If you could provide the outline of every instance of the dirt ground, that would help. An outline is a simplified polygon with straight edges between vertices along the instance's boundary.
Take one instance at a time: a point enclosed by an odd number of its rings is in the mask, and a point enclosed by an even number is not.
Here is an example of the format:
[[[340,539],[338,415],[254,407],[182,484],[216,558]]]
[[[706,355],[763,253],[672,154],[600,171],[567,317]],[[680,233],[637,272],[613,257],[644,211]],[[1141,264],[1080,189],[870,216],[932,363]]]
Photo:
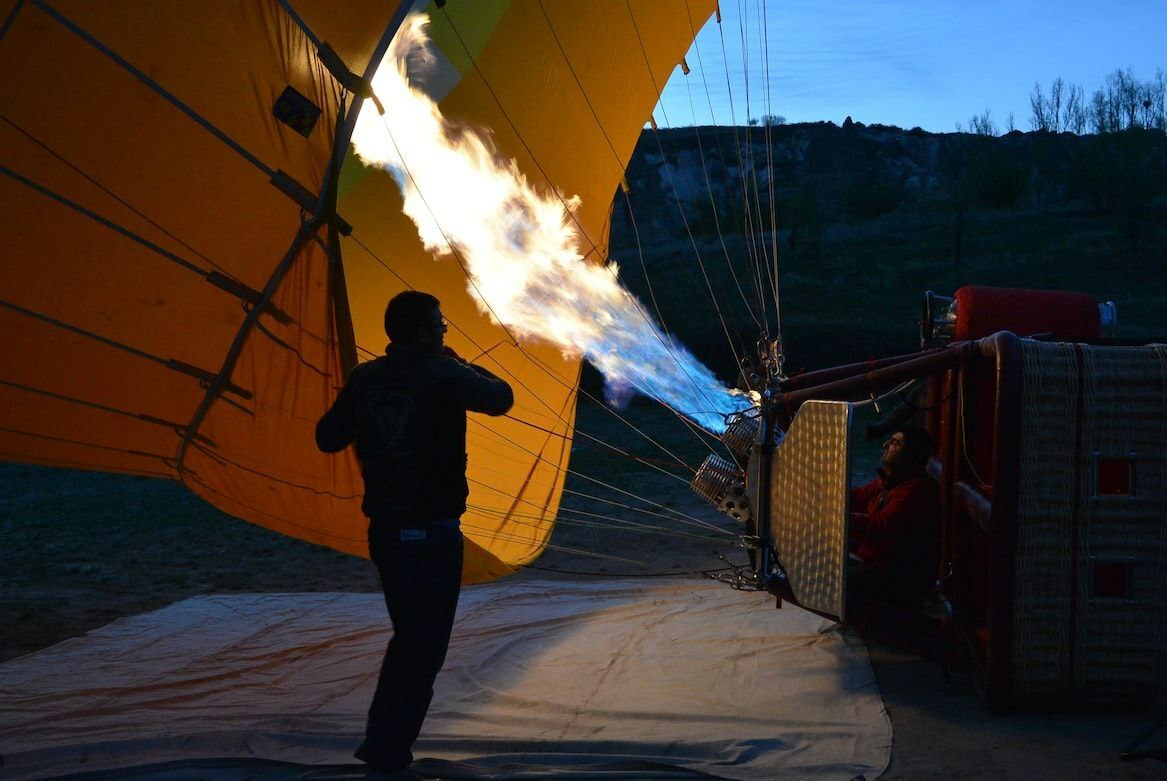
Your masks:
[[[176,485],[151,480],[0,463],[0,660],[9,660],[103,625],[118,617],[151,610],[196,594],[223,592],[377,591],[377,580],[371,563],[287,538],[218,513]],[[895,649],[874,646],[870,656],[894,730],[893,759],[885,779],[948,778],[1165,778],[1167,767],[1155,760],[1122,764],[1119,751],[1151,724],[1147,711],[1049,711],[995,715],[981,707],[970,673],[955,673],[949,683],[939,666]],[[746,562],[744,552],[732,546],[733,522],[708,510],[684,485],[663,475],[641,477],[643,493],[722,528],[720,533],[704,527],[685,528],[686,534],[624,531],[604,526],[561,523],[551,545],[581,549],[585,554],[552,549],[517,577],[543,578],[658,574],[662,577],[701,577],[700,571],[725,567],[719,554],[738,564]],[[613,553],[636,563],[602,557]],[[1154,736],[1160,747],[1167,737]]]

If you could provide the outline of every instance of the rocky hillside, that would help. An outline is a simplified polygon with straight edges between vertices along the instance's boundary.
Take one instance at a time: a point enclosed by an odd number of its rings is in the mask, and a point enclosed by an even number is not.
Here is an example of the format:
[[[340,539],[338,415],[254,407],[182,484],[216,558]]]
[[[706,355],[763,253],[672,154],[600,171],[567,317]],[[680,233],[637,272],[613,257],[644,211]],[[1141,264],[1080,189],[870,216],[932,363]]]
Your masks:
[[[733,373],[732,351],[749,350],[763,321],[775,322],[771,280],[777,271],[782,329],[792,359],[808,368],[914,348],[919,297],[928,288],[947,293],[967,283],[1082,290],[1118,302],[1123,336],[1160,335],[1167,261],[1167,140],[1162,132],[1137,130],[1097,136],[1016,131],[1001,137],[911,130],[849,122],[742,128],[706,127],[644,132],[627,172],[628,191],[616,194],[612,217],[612,253],[627,284],[685,341],[723,373]]]

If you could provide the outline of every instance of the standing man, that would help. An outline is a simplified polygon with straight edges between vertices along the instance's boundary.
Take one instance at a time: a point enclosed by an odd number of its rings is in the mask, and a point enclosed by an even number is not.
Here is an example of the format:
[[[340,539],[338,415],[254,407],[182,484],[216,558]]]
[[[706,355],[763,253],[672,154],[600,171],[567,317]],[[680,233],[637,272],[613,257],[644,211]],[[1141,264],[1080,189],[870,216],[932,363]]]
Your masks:
[[[379,572],[393,630],[368,716],[366,738],[354,755],[384,777],[411,778],[412,747],[433,696],[432,684],[444,662],[460,590],[463,546],[459,525],[467,497],[465,435],[467,410],[501,416],[514,405],[511,386],[485,369],[462,360],[443,343],[447,325],[436,297],[417,291],[405,291],[388,302],[384,323],[390,341],[385,355],[356,367],[335,401],[316,426],[318,449],[334,454],[355,443],[365,488],[362,510],[369,518],[370,555]]]

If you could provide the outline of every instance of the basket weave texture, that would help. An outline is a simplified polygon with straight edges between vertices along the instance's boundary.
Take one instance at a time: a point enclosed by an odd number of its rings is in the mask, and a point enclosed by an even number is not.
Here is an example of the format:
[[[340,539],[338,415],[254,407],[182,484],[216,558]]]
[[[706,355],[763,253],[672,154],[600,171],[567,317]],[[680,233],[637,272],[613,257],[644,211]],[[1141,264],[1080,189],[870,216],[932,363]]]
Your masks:
[[[1024,378],[1013,623],[1012,700],[1021,703],[1064,702],[1144,702],[1156,696],[1167,672],[1167,348],[1161,345],[1127,348],[1033,342],[1023,341]],[[1131,464],[1130,494],[1107,494],[1099,492],[1099,465],[1108,462]],[[1109,571],[1110,583],[1095,582]]]

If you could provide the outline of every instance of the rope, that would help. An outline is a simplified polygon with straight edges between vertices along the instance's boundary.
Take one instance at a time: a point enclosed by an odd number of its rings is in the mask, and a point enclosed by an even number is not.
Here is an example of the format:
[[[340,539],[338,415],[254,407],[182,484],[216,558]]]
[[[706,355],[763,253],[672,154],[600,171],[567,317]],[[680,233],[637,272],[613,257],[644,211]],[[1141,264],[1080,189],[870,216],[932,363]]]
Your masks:
[[[582,389],[568,385],[553,371],[540,361],[537,360],[516,341],[506,326],[502,324],[501,320],[490,306],[486,304],[491,313],[517,349],[527,360],[537,367],[543,370],[549,376],[569,390],[576,391],[595,401],[591,395]],[[658,442],[657,442],[616,412],[605,405],[601,405],[611,414],[616,417],[628,426],[634,431],[650,441],[664,452],[673,458],[679,463],[688,468],[688,464],[681,459]],[[394,275],[404,284],[413,289],[411,285],[357,237],[354,232],[353,237],[356,242],[360,246],[384,268]],[[530,393],[535,398],[542,402],[555,416],[566,423],[560,414],[556,412],[544,401],[540,395],[536,393],[511,372],[500,365],[500,368],[518,384]],[[439,224],[438,228],[442,233],[447,245],[451,247],[451,252],[470,281],[473,286],[473,281],[462,259],[460,254],[449,241],[444,232]],[[451,323],[457,331],[470,341],[474,346],[481,350],[483,348],[462,329],[455,323]],[[416,188],[416,181],[414,181],[408,168],[402,159],[402,164],[414,185]],[[425,200],[419,189],[418,192],[424,203],[429,211],[428,203]],[[391,141],[393,136],[389,133]],[[398,158],[401,159],[399,151]],[[389,132],[386,126],[386,132]],[[394,144],[396,148],[395,140]]]
[[[616,516],[594,513],[569,507],[560,507],[561,511],[569,511],[624,524],[631,528],[635,527],[665,531],[665,527],[661,527],[642,524]],[[494,492],[544,511],[547,507],[534,501],[520,497],[511,497],[509,493],[493,485],[474,479],[468,478],[468,482],[474,483]],[[713,529],[724,535],[730,532],[705,522],[695,523],[654,513],[654,514],[667,520],[707,529]],[[536,518],[545,519],[545,515],[535,516],[516,513],[510,510],[506,512],[479,507],[484,512],[491,512],[505,518]],[[582,497],[592,501],[605,501],[599,498],[581,492],[565,489],[566,493]],[[673,532],[682,536],[689,536],[706,540],[714,540],[721,539],[683,532]],[[635,508],[613,502],[606,502],[614,505],[627,508],[632,511],[642,511]],[[533,524],[516,521],[525,525],[541,528],[544,524]],[[494,470],[478,467],[484,471],[500,474]]]
[[[775,310],[775,332],[780,335],[781,331],[779,288],[779,267],[778,262],[776,204],[774,184],[772,146],[772,127],[766,122],[766,143],[768,174],[767,181],[770,206],[771,255],[773,268],[773,290]],[[768,41],[768,15],[765,3],[758,3],[761,7],[764,62],[764,79],[767,116],[772,116],[771,95],[770,63]]]
[[[204,277],[208,272],[183,258],[160,247],[126,228],[31,180],[6,167],[0,167],[0,173],[29,188],[63,205],[167,259],[187,270]]]
[[[626,574],[589,571],[583,571],[567,570],[558,568],[544,567],[528,564],[522,568],[556,573],[592,577],[603,577],[626,578],[631,577]],[[637,573],[634,577],[671,577],[704,574],[727,571],[735,568],[728,567],[709,570],[641,573]]]
[[[609,151],[612,152],[617,167],[623,174],[624,164],[616,150],[614,145],[600,119],[599,115],[596,111],[591,99],[587,97],[587,92],[567,55],[567,51],[562,47],[562,43],[559,39],[559,35],[555,31],[542,0],[539,0],[539,7],[555,45],[559,49],[559,53],[564,59],[564,63],[571,74],[577,88],[579,88],[580,94],[592,115],[595,122],[596,126],[607,143]],[[501,113],[523,147],[529,155],[549,186],[551,186],[551,180],[546,171],[540,164],[534,153],[520,132],[503,105],[496,92],[491,87],[487,77],[478,66],[457,28],[447,12],[446,19],[452,29],[462,45],[462,47],[482,82]],[[640,234],[640,229],[636,223],[636,219],[631,202],[627,196],[624,199],[628,206],[628,213],[636,238],[636,250],[641,262],[641,269],[644,274],[644,279],[645,283],[648,287],[650,297],[657,316],[657,322],[661,323],[661,327],[666,330],[669,328],[665,326],[664,318],[661,313],[661,307],[657,306],[656,294],[648,277],[648,268],[644,261],[644,253],[641,245]],[[693,379],[682,363],[681,364],[676,355],[664,340],[661,334],[655,333],[657,340],[676,364],[682,374],[692,387],[695,390],[708,401],[708,397],[705,392]],[[584,227],[571,209],[567,209],[567,202],[558,189],[552,186],[551,188],[564,206],[566,213],[580,230],[580,236],[585,238],[588,243],[592,245],[592,250],[597,254],[607,254],[607,252],[601,252],[600,248],[588,234]],[[649,321],[649,317],[641,306],[640,302],[628,294],[628,298],[642,315],[645,321]],[[675,410],[669,409],[692,430],[693,424],[682,416]],[[706,442],[698,437],[700,444],[714,452]]]
[[[615,516],[593,513],[575,508],[560,506],[559,512],[566,512],[612,522],[605,523],[564,518],[559,518],[553,523],[586,528],[595,528],[662,536],[691,538],[709,542],[723,542],[724,538],[690,533],[653,525],[639,523]],[[468,509],[472,509],[480,513],[497,516],[507,520],[512,520],[517,524],[539,530],[544,529],[548,524],[546,517],[500,510],[478,505],[468,505]],[[492,487],[478,481],[469,481],[488,487]],[[538,507],[537,503],[530,501],[526,502]],[[507,494],[495,488],[498,493]],[[530,522],[534,520],[541,522]]]
[[[680,197],[667,162],[667,158],[657,130],[653,128],[653,137],[662,156],[666,161],[664,168],[669,185],[677,202],[679,212],[712,303],[736,363],[740,366],[741,360],[729,331],[728,326],[713,289],[698,246],[681,203]],[[655,93],[659,96],[661,91],[652,72],[650,61],[632,11],[629,0],[625,0],[625,5],[632,23],[633,30],[637,38],[650,80]],[[670,123],[662,105],[662,112],[666,125]]]
[[[228,274],[226,269],[158,223],[142,211],[112,191],[94,177],[74,164],[5,115],[0,114],[0,118],[33,143],[71,169],[163,234],[203,261],[223,274]],[[178,259],[184,265],[193,268],[201,274],[206,274],[203,270]],[[70,203],[65,204],[73,208],[79,208]],[[61,197],[51,196],[65,203]],[[119,233],[125,230],[118,226]],[[151,244],[150,249],[156,249]]]
[[[553,550],[581,555],[586,557],[621,562],[638,566],[647,566],[645,562],[637,560],[550,543],[543,543],[538,546],[542,549]],[[535,540],[526,538],[519,535],[499,531],[462,522],[461,529],[476,532],[480,536],[495,540],[523,543],[534,545],[538,544]]]
[[[759,296],[759,307],[761,311],[761,328],[767,329],[767,317],[764,306],[764,299],[761,295],[760,276],[757,272],[756,251],[749,228],[751,221],[745,174],[746,162],[742,149],[733,97],[733,88],[728,67],[728,57],[720,14],[718,14],[717,26],[722,52],[722,62],[726,79],[727,95],[731,116],[731,126],[739,167],[742,172],[743,196],[743,215],[740,223],[747,239],[743,242],[748,259],[755,265],[755,289]],[[713,110],[704,68],[699,49],[696,49],[710,111],[712,118]],[[689,18],[690,28],[694,35],[694,44],[696,48],[696,31],[690,13]],[[736,208],[734,209],[734,218],[737,222]],[[720,150],[724,159],[724,150]],[[720,135],[718,139],[720,149]]]
[[[25,0],[17,0],[8,16],[0,27],[0,41],[2,41],[14,22],[18,14],[23,8]]]
[[[30,0],[36,7],[140,81],[148,88],[170,103],[270,178],[276,175],[276,171],[264,163],[256,156],[151,78],[111,49],[91,34],[41,0]]]
[[[159,454],[105,445],[74,439],[59,437],[0,426],[0,430],[7,433],[21,435],[51,441],[103,450],[136,456],[156,459],[161,461],[168,466],[173,466],[173,460]]]
[[[604,481],[583,474],[570,468],[566,468],[548,460],[542,456],[519,445],[512,443],[516,447],[550,465],[557,470],[569,474],[574,475],[582,479],[602,486],[608,489],[673,513],[680,518],[686,519],[697,524],[721,532],[725,531],[709,523],[638,495],[610,484]],[[472,418],[468,419],[485,428],[485,424]]]

